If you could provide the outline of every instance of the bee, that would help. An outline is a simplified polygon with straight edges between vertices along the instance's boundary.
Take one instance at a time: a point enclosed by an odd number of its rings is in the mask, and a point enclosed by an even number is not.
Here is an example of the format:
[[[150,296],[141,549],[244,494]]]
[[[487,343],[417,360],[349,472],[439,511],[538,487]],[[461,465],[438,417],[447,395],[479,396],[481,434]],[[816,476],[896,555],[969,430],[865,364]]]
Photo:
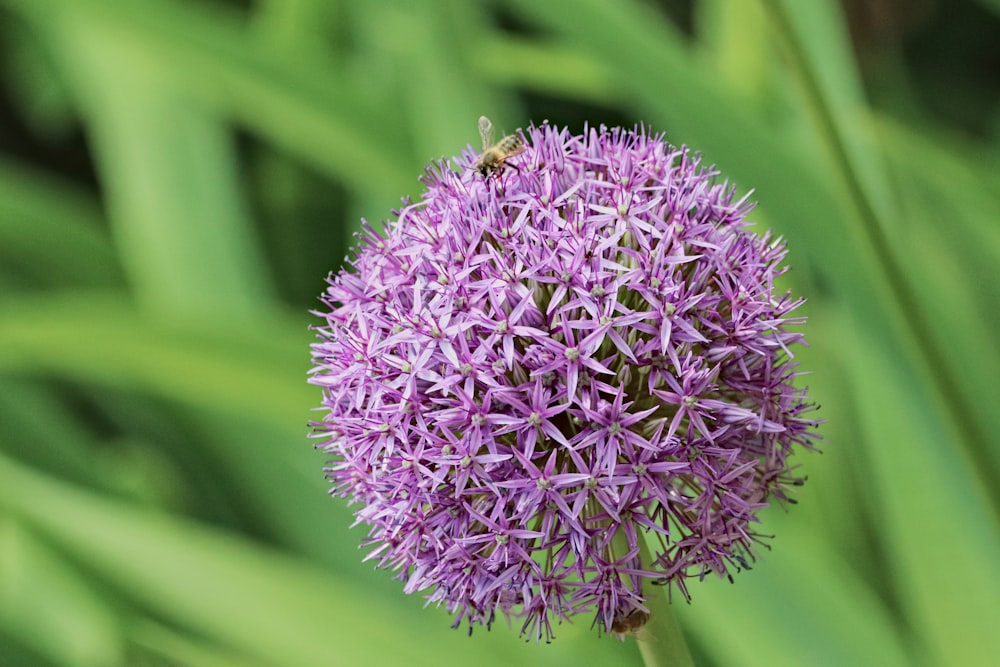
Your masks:
[[[617,615],[613,620],[611,629],[621,640],[626,636],[632,636],[638,639],[645,639],[646,635],[644,631],[644,627],[648,621],[650,617],[649,613],[640,609],[634,609],[623,615]]]
[[[485,178],[499,171],[505,166],[510,166],[517,170],[515,165],[507,165],[506,160],[522,153],[526,150],[523,140],[519,135],[509,135],[504,137],[498,142],[494,144],[494,128],[492,122],[484,116],[480,116],[478,123],[478,128],[483,144],[483,150],[475,166],[476,170]]]

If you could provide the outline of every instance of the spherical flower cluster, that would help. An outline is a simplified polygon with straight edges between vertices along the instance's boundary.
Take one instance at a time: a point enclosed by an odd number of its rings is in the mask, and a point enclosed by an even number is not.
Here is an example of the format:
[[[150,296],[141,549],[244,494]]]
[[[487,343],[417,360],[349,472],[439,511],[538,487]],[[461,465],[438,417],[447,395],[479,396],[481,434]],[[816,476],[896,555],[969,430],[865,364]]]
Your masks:
[[[314,425],[320,447],[332,456],[327,470],[334,494],[358,503],[357,522],[371,527],[365,544],[380,566],[396,571],[410,593],[420,591],[455,614],[455,623],[491,625],[498,614],[519,620],[523,635],[551,640],[554,623],[590,611],[599,630],[610,632],[646,612],[644,586],[664,583],[688,598],[687,578],[744,569],[754,554],[756,512],[802,481],[791,474],[787,458],[800,446],[811,449],[816,438],[804,390],[796,389],[791,347],[803,337],[787,329],[805,320],[792,314],[802,301],[775,291],[785,252],[782,240],[747,230],[750,205],[691,154],[643,131],[588,129],[581,137],[545,124],[525,131],[526,150],[498,173],[481,177],[472,151],[428,169],[424,197],[399,211],[383,233],[367,226],[352,266],[330,278],[310,382],[322,387],[325,417]]]

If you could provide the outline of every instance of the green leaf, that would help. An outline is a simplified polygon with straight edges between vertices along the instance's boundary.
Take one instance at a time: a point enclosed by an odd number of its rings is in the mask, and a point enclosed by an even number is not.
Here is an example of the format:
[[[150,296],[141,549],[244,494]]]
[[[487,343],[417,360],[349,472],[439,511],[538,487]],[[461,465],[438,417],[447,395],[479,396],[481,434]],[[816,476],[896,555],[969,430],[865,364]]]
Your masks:
[[[926,656],[926,665],[989,664],[1000,651],[1000,635],[995,630],[995,619],[1000,617],[1000,573],[995,564],[1000,561],[1000,518],[990,504],[989,494],[956,441],[958,437],[935,403],[928,386],[918,381],[907,368],[898,364],[849,317],[843,317],[840,340],[854,379],[854,399],[868,446],[859,452],[865,457],[875,499],[880,540],[893,567],[885,574],[896,586],[906,625],[911,628],[916,645],[915,654]]]
[[[108,294],[51,294],[7,303],[0,313],[0,373],[34,374],[111,387],[125,394],[141,393],[160,398],[195,414],[207,436],[203,442],[214,459],[223,461],[232,480],[237,481],[255,515],[284,540],[315,554],[325,551],[329,560],[356,563],[359,537],[352,535],[346,541],[316,527],[317,519],[330,522],[335,505],[326,501],[321,456],[312,453],[307,439],[309,411],[319,400],[319,391],[306,385],[309,335],[304,325],[297,330],[276,315],[235,337],[228,330],[229,322],[202,321],[196,326],[168,326],[141,316],[135,309]],[[19,451],[38,441],[28,433],[27,439],[15,444]],[[337,525],[349,525],[346,511],[342,509]],[[207,454],[193,451],[195,458]]]
[[[809,110],[814,124],[814,133],[822,142],[831,162],[831,170],[838,178],[862,216],[852,219],[867,225],[877,225],[883,234],[899,227],[896,200],[891,190],[886,166],[863,91],[843,10],[840,4],[829,0],[816,0],[806,3],[784,0],[762,0],[773,20],[772,33],[778,36],[792,64],[785,83],[790,86],[797,82],[801,88],[797,99]],[[873,215],[869,220],[864,215],[869,209]]]
[[[191,102],[172,81],[177,77],[147,47],[108,23],[70,11],[49,27],[82,104],[95,148],[122,257],[140,302],[176,317],[221,312],[246,317],[259,312],[271,295],[261,271],[263,263],[248,231],[251,227],[237,184],[235,151],[220,120]]]
[[[95,484],[101,480],[100,468],[94,459],[94,443],[79,418],[65,402],[59,400],[58,393],[41,381],[4,376],[0,386],[0,422],[4,425],[0,448],[10,456],[73,481]]]
[[[205,641],[178,632],[161,624],[148,620],[134,619],[130,625],[130,641],[147,651],[166,660],[172,665],[182,665],[186,667],[280,667],[275,663],[266,663],[250,659],[245,655],[231,649],[223,648]]]
[[[257,660],[277,665],[328,666],[333,655],[339,664],[401,664],[439,666],[444,656],[483,665],[507,665],[529,658],[534,665],[577,664],[588,656],[594,663],[619,664],[625,649],[617,642],[588,637],[586,628],[562,631],[558,653],[518,640],[515,633],[500,629],[468,638],[449,629],[441,615],[428,612],[417,604],[389,605],[349,579],[316,569],[305,560],[292,558],[215,529],[103,499],[48,479],[9,460],[0,459],[0,502],[23,521],[41,531],[138,604],[182,628],[238,650]]]
[[[99,287],[110,286],[121,283],[121,274],[110,240],[104,231],[101,211],[95,198],[56,178],[39,173],[36,169],[0,156],[0,263],[7,267],[17,267],[41,285],[66,284]]]
[[[792,516],[777,532],[773,550],[764,552],[751,570],[735,575],[732,585],[712,575],[704,583],[692,585],[692,603],[677,610],[681,620],[694,621],[689,628],[698,645],[711,656],[715,664],[750,667],[776,665],[810,665],[836,667],[847,665],[905,666],[913,664],[885,605],[828,546],[816,541],[809,526]]]
[[[49,52],[34,33],[17,17],[5,17],[0,23],[0,36],[5,44],[4,55],[4,82],[9,91],[7,98],[19,111],[19,121],[24,122],[32,132],[48,140],[65,140],[74,128],[75,120],[67,89]]]
[[[378,195],[389,206],[414,185],[419,169],[391,110],[367,94],[371,71],[364,68],[352,77],[329,61],[289,60],[255,42],[253,32],[245,30],[243,17],[216,5],[167,2],[160,0],[2,0],[43,26],[69,13],[84,18],[174,74],[171,84],[178,90],[246,126],[266,139],[359,191]]]
[[[122,663],[124,656],[124,642],[116,613],[88,581],[16,522],[4,511],[0,511],[0,628],[56,663],[68,667],[108,667]],[[5,508],[0,500],[0,509]]]
[[[969,408],[979,397],[967,393],[966,369],[956,363],[950,349],[960,337],[941,335],[941,315],[925,304],[943,303],[931,296],[935,291],[953,305],[947,294],[961,295],[961,280],[951,280],[950,289],[937,290],[927,280],[926,267],[934,262],[937,253],[926,253],[923,258],[907,253],[895,237],[909,233],[895,197],[890,192],[880,145],[874,139],[853,66],[849,64],[847,30],[833,31],[829,26],[843,26],[831,3],[794,3],[783,0],[768,0],[765,6],[771,11],[775,24],[789,48],[791,59],[803,83],[803,96],[815,111],[818,132],[833,157],[834,173],[843,183],[857,214],[847,220],[871,250],[862,263],[871,267],[888,325],[881,327],[864,316],[863,321],[886,343],[893,340],[903,353],[900,360],[904,366],[912,366],[929,388],[937,391],[933,399],[947,407],[944,415],[972,450],[993,431],[984,412]],[[982,356],[985,364],[997,366],[995,354]],[[854,295],[855,302],[862,302],[869,296],[862,292]],[[993,482],[1000,481],[998,475],[989,475]]]
[[[1000,376],[1000,347],[984,343],[993,339],[1000,323],[1000,283],[994,279],[1000,260],[1000,229],[997,225],[1000,195],[995,172],[981,167],[988,159],[981,151],[963,153],[959,144],[944,136],[927,136],[931,129],[915,130],[884,118],[878,123],[896,174],[907,223],[906,231],[895,238],[907,277],[921,296],[920,305],[934,325],[931,331],[939,346],[948,350],[948,359],[962,379],[955,390],[990,435],[1000,433],[1000,413],[992,407],[996,376]],[[1000,437],[967,439],[966,445],[979,462],[979,473],[995,488],[1000,481]]]
[[[425,162],[456,154],[470,143],[478,147],[477,118],[486,114],[497,122],[510,115],[511,105],[505,103],[486,86],[471,65],[467,55],[476,51],[487,31],[482,15],[472,3],[449,0],[435,0],[431,2],[403,4],[366,3],[358,6],[358,25],[366,28],[361,57],[380,64],[385,70],[393,89],[399,89],[401,106],[399,115],[408,122],[417,157]]]
[[[189,325],[158,323],[145,318],[135,309],[112,294],[66,292],[8,301],[0,313],[0,370],[57,373],[83,381],[92,381],[150,392],[202,408],[233,413],[246,413],[273,424],[303,423],[318,393],[304,383],[308,366],[308,333],[303,325],[299,331],[275,312],[254,327],[241,329],[239,337],[229,333],[227,319],[207,320]]]
[[[606,105],[620,99],[620,91],[610,70],[599,56],[581,49],[554,42],[508,36],[484,35],[480,46],[472,50],[468,55],[483,77],[495,84],[532,90],[551,96],[556,95],[597,104]],[[536,123],[543,119],[533,119]]]
[[[417,635],[409,623],[400,628],[370,624],[366,619],[390,616],[350,583],[329,577],[301,562],[264,550],[240,539],[154,513],[93,497],[34,474],[12,463],[4,462],[2,499],[23,520],[46,534],[137,602],[180,625],[274,664],[326,665],[335,647],[345,664],[360,664],[368,647],[378,645],[392,663],[400,665],[408,654],[413,664],[434,664],[434,654],[415,646]],[[409,642],[386,641],[392,635]],[[392,661],[392,650],[399,652]]]
[[[706,63],[724,89],[754,105],[761,106],[778,92],[774,79],[773,55],[770,48],[761,45],[769,44],[768,24],[765,13],[759,3],[742,0],[701,0],[693,7],[695,28],[699,38],[694,46],[697,50],[699,61]]]

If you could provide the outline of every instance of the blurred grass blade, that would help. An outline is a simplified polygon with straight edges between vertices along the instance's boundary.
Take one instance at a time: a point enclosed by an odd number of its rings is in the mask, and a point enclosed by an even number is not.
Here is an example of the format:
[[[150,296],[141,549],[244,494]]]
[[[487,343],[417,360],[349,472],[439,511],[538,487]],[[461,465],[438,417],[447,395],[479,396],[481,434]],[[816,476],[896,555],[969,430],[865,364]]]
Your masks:
[[[4,96],[4,102],[17,108],[18,122],[24,122],[31,134],[55,142],[68,139],[75,128],[77,121],[64,80],[52,58],[51,50],[46,47],[37,33],[28,28],[23,18],[7,14],[0,23],[0,38],[4,45],[2,65],[3,82],[14,94]],[[5,148],[10,145],[5,140]]]
[[[115,609],[94,590],[93,585],[19,525],[5,510],[5,504],[0,499],[0,628],[6,634],[17,637],[53,662],[66,667],[110,667],[123,663],[125,652],[124,640]]]
[[[815,124],[815,133],[822,141],[830,157],[831,171],[839,176],[840,181],[862,215],[857,221],[876,226],[883,234],[898,233],[902,230],[881,147],[876,137],[851,46],[851,40],[840,3],[829,0],[815,0],[806,3],[786,0],[761,0],[772,19],[771,30],[783,42],[792,65],[786,85],[797,75],[800,88],[798,97],[811,113]],[[872,215],[870,219],[863,217],[869,209]]]
[[[97,200],[74,187],[39,173],[34,168],[0,157],[0,262],[6,267],[16,267],[37,281],[38,285],[74,284],[93,287],[105,287],[121,283],[122,278],[111,242],[103,230],[102,215]]]
[[[327,666],[335,650],[342,664],[361,664],[370,646],[376,646],[389,664],[437,665],[437,651],[421,647],[415,625],[404,623],[381,626],[369,623],[367,619],[383,616],[361,590],[312,569],[308,564],[266,551],[240,539],[151,512],[94,497],[42,477],[4,459],[0,497],[13,513],[41,531],[142,605],[177,624],[276,665]]]
[[[17,378],[4,374],[0,386],[0,422],[3,426],[1,446],[4,452],[20,460],[72,481],[93,484],[102,482],[100,467],[94,459],[94,442],[90,433],[85,430],[83,421],[66,402],[59,400],[59,392],[43,381]]]
[[[307,331],[297,331],[274,312],[253,329],[243,329],[239,337],[232,336],[224,319],[202,321],[196,326],[169,326],[151,322],[113,294],[69,292],[7,300],[0,314],[0,371],[13,372],[53,373],[83,381],[98,382],[164,396],[191,406],[237,414],[252,414],[255,418],[282,427],[292,421],[302,424],[315,400],[315,391],[304,382],[308,364]]]
[[[320,572],[304,560],[290,558],[234,536],[154,512],[103,499],[48,479],[0,456],[0,501],[16,516],[42,532],[132,599],[174,624],[264,662],[297,667],[374,664],[438,667],[449,650],[459,650],[464,660],[484,667],[515,664],[531,655],[535,664],[559,664],[560,656],[577,662],[589,654],[596,663],[619,660],[622,645],[592,637],[575,643],[568,637],[567,652],[551,656],[516,638],[515,632],[478,633],[474,641],[447,628],[447,620],[416,605],[386,604],[349,579]]]
[[[869,446],[862,437],[851,403],[854,379],[845,368],[839,343],[840,330],[836,325],[842,314],[828,302],[810,299],[803,308],[809,319],[806,335],[809,346],[796,351],[796,360],[810,373],[800,378],[800,385],[808,388],[809,394],[819,407],[817,415],[826,421],[818,428],[823,438],[819,452],[796,456],[796,474],[808,479],[803,489],[796,489],[797,504],[789,508],[773,506],[761,514],[765,525],[760,532],[775,535],[774,552],[785,550],[786,531],[799,536],[791,539],[806,541],[810,550],[826,548],[834,570],[847,569],[859,580],[848,585],[862,589],[883,578],[881,564],[873,556],[870,521],[866,513],[870,498],[858,489],[869,489],[869,477],[855,450]],[[876,627],[893,612],[889,609],[878,609]],[[809,590],[815,575],[806,574],[806,580],[798,584]],[[873,590],[862,590],[862,597],[878,596]],[[762,560],[769,561],[771,552],[766,551]]]
[[[476,121],[481,114],[489,115],[497,121],[509,111],[474,72],[466,56],[479,48],[479,41],[486,32],[485,20],[472,3],[449,0],[434,0],[430,2],[404,4],[388,3],[358,3],[354,9],[357,25],[365,28],[362,58],[381,63],[391,75],[394,89],[399,89],[402,98],[398,121],[409,122],[417,158],[425,162],[456,153],[469,143],[477,144]]]
[[[319,393],[305,383],[308,335],[280,322],[278,315],[266,318],[267,322],[234,338],[223,324],[213,328],[211,319],[195,327],[169,327],[148,320],[110,294],[54,294],[7,302],[0,312],[0,373],[25,373],[111,387],[123,393],[142,393],[161,398],[196,415],[204,415],[203,430],[212,436],[204,440],[215,460],[222,461],[229,476],[240,484],[247,508],[286,542],[335,562],[358,562],[356,535],[341,540],[329,532],[317,530],[310,522],[320,517],[328,519],[337,506],[326,501],[320,456],[312,453],[306,438],[309,412]],[[15,447],[23,450],[39,440],[31,438]],[[32,404],[29,397],[19,405],[44,407],[44,402]],[[29,454],[29,459],[44,464],[43,457]],[[350,524],[344,509],[340,526]],[[23,415],[12,424],[32,421]]]
[[[910,231],[899,241],[911,259],[905,264],[908,280],[914,284],[935,324],[931,331],[962,377],[961,388],[964,399],[992,437],[972,440],[968,445],[978,464],[977,468],[988,484],[1000,491],[1000,413],[994,407],[996,380],[1000,375],[1000,346],[994,342],[1000,325],[1000,283],[995,279],[1000,260],[1000,189],[996,171],[982,168],[989,161],[980,149],[963,154],[956,142],[881,118],[878,125],[891,156]]]
[[[700,0],[693,6],[694,16],[693,20],[698,37],[696,44],[699,61],[707,63],[723,88],[732,94],[756,106],[763,106],[776,94],[771,52],[760,45],[768,41],[767,21],[763,10],[758,3],[744,0]]]
[[[549,95],[557,95],[591,103],[606,105],[619,100],[620,91],[609,69],[601,58],[584,50],[552,42],[512,37],[507,35],[489,35],[483,37],[481,48],[474,49],[468,56],[482,76],[494,84],[526,89]],[[534,118],[536,123],[545,119]]]
[[[328,62],[297,59],[292,62],[257,46],[239,14],[203,3],[185,4],[155,0],[140,2],[108,0],[1,0],[45,26],[52,17],[74,12],[87,17],[171,70],[184,73],[172,81],[190,96],[250,127],[261,136],[357,190],[384,198],[387,208],[415,185],[419,170],[390,106],[381,105],[367,94],[371,70],[365,69],[354,79]]]
[[[892,338],[913,348],[915,361],[930,388],[937,389],[936,401],[946,406],[949,417],[967,446],[986,440],[991,432],[988,419],[968,406],[977,399],[963,378],[965,374],[950,351],[951,340],[939,336],[934,303],[914,282],[915,273],[927,274],[922,268],[916,273],[910,267],[925,267],[926,263],[907,255],[895,238],[910,233],[909,225],[903,226],[890,193],[879,146],[871,139],[868,114],[859,114],[862,102],[859,84],[844,48],[835,48],[848,43],[845,29],[836,34],[827,27],[841,24],[833,7],[823,3],[796,3],[785,0],[765,0],[779,32],[790,47],[791,59],[804,83],[805,95],[815,110],[819,132],[834,156],[835,172],[845,185],[858,214],[859,230],[876,256],[877,281],[889,294],[887,305],[904,325]],[[1000,482],[1000,475],[991,475],[993,483]]]
[[[870,665],[906,667],[912,663],[903,646],[903,639],[884,604],[828,546],[817,542],[806,525],[793,519],[782,526],[773,551],[765,551],[751,570],[737,575],[733,585],[714,576],[693,587],[693,603],[678,610],[681,619],[694,620],[689,626],[695,640],[717,665],[739,665],[743,667],[770,667],[777,664],[840,667],[847,665]]]
[[[1000,633],[996,633],[995,622],[1000,616],[1000,540],[998,517],[980,480],[955,442],[957,434],[928,407],[935,404],[929,390],[862,333],[852,318],[844,317],[840,338],[848,353],[844,356],[856,379],[854,399],[869,446],[863,450],[872,480],[881,538],[893,565],[888,575],[900,597],[904,616],[918,643],[926,648],[926,664],[955,665],[989,664],[1000,652]]]
[[[169,64],[98,19],[67,11],[52,33],[69,71],[88,123],[123,258],[141,304],[174,315],[202,315],[218,312],[247,318],[260,312],[271,296],[267,280],[259,271],[264,264],[249,232],[250,224],[237,184],[235,152],[220,120],[192,103],[175,87]]]
[[[134,619],[130,625],[130,640],[144,650],[167,661],[171,665],[182,665],[186,667],[281,667],[276,663],[266,663],[251,659],[240,653],[213,645],[197,638],[185,635],[165,626],[146,619]]]

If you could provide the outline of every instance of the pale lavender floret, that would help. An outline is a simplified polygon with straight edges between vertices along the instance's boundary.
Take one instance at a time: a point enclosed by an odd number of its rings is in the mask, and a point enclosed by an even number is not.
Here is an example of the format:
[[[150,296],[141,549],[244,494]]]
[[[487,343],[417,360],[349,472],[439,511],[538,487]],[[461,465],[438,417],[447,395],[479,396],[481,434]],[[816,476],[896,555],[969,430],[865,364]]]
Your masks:
[[[314,428],[321,448],[333,457],[327,470],[333,493],[360,504],[356,522],[369,524],[369,558],[399,574],[408,593],[421,592],[471,624],[491,625],[497,614],[519,619],[524,635],[551,640],[554,624],[582,612],[594,612],[598,629],[611,632],[613,621],[644,605],[643,585],[668,584],[688,598],[687,579],[712,573],[726,577],[752,560],[756,514],[772,498],[788,501],[787,488],[801,483],[786,461],[796,447],[813,448],[815,426],[789,350],[803,338],[787,328],[805,321],[793,313],[802,301],[774,291],[786,250],[781,239],[745,230],[750,205],[692,155],[642,131],[589,129],[580,137],[544,124],[526,131],[526,152],[510,160],[516,166],[486,180],[474,171],[475,153],[462,153],[453,172],[444,162],[429,169],[423,199],[402,209],[384,233],[368,226],[351,267],[330,278],[310,382],[323,387],[325,416]],[[639,559],[643,532],[654,547],[652,563]]]

